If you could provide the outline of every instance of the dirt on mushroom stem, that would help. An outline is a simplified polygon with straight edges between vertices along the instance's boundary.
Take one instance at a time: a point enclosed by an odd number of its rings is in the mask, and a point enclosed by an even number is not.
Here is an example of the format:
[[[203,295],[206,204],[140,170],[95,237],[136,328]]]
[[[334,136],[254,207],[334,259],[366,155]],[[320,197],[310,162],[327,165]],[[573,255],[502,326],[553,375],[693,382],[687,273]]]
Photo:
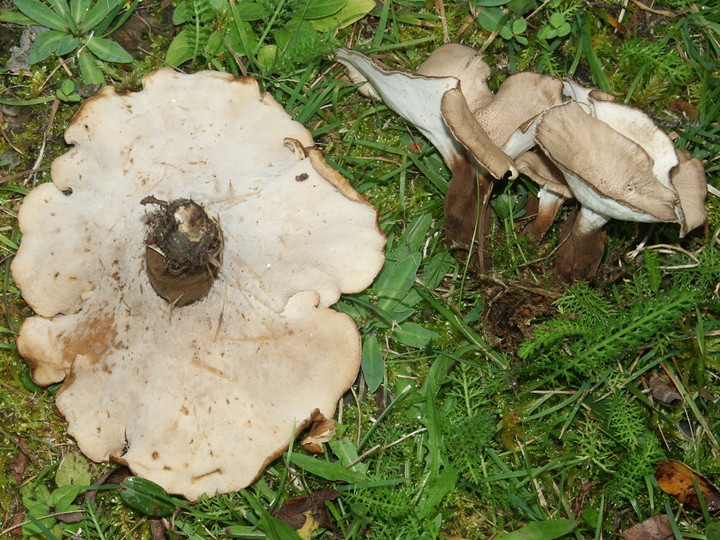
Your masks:
[[[188,305],[205,297],[210,290],[221,266],[223,245],[222,232],[217,222],[208,216],[202,206],[190,199],[178,199],[168,202],[149,196],[140,201],[142,205],[152,204],[160,206],[160,210],[154,212],[147,218],[148,232],[145,240],[146,248],[146,270],[151,284],[156,293],[171,304],[180,307]]]

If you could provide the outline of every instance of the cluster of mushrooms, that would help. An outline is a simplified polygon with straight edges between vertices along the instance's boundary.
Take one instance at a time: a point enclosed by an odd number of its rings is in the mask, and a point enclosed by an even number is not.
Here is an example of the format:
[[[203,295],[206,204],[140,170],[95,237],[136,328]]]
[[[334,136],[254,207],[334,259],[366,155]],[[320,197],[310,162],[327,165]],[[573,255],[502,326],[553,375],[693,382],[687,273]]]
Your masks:
[[[475,239],[482,245],[487,205],[495,179],[515,179],[520,172],[539,185],[537,218],[524,231],[538,242],[552,225],[563,202],[574,198],[581,206],[561,237],[555,264],[559,274],[569,280],[581,280],[595,276],[607,243],[603,225],[611,219],[641,222],[679,222],[681,237],[705,222],[707,185],[701,163],[684,151],[675,148],[670,138],[642,111],[613,101],[613,96],[598,89],[590,89],[573,82],[527,71],[509,76],[494,94],[487,83],[492,71],[475,49],[453,42],[437,48],[415,72],[394,70],[355,50],[339,49],[335,58],[345,66],[363,94],[381,100],[416,128],[436,147],[453,174],[445,200],[446,233],[449,243],[470,246]],[[482,271],[482,247],[479,251]]]
[[[23,241],[12,265],[13,278],[36,315],[23,322],[16,342],[38,385],[64,381],[55,400],[81,450],[94,461],[112,460],[188,499],[245,488],[307,425],[333,416],[338,401],[357,377],[361,355],[360,334],[351,318],[330,308],[343,293],[360,292],[370,284],[384,262],[385,236],[378,227],[376,210],[327,164],[307,131],[251,78],[210,71],[186,75],[162,68],[145,78],[141,92],[121,94],[108,87],[82,105],[66,131],[66,141],[74,147],[51,165],[53,182],[40,185],[27,194],[18,216]]]
[[[23,322],[16,342],[38,385],[64,382],[55,400],[81,450],[94,461],[112,460],[186,498],[237,490],[249,485],[304,427],[333,416],[339,398],[355,380],[360,364],[360,334],[350,317],[329,308],[343,295],[367,288],[384,263],[385,236],[378,227],[376,210],[326,163],[308,131],[295,121],[253,79],[209,71],[186,75],[162,68],[144,79],[142,92],[119,94],[109,86],[82,105],[64,135],[73,148],[52,163],[52,182],[38,186],[26,196],[18,216],[23,241],[12,265],[13,278],[35,315]],[[566,277],[580,279],[594,274],[605,245],[601,227],[610,219],[680,223],[682,236],[705,221],[706,184],[701,163],[682,152],[640,111],[615,103],[606,93],[535,73],[520,73],[507,78],[496,94],[486,85],[491,70],[474,49],[451,43],[437,49],[415,73],[392,70],[359,52],[342,49],[336,55],[367,94],[380,98],[436,145],[453,174],[445,202],[447,236],[451,242],[469,245],[477,235],[477,208],[486,208],[494,179],[514,179],[522,172],[540,185],[538,214],[527,233],[540,240],[552,223],[564,199],[575,198],[582,205],[558,254],[558,270]]]

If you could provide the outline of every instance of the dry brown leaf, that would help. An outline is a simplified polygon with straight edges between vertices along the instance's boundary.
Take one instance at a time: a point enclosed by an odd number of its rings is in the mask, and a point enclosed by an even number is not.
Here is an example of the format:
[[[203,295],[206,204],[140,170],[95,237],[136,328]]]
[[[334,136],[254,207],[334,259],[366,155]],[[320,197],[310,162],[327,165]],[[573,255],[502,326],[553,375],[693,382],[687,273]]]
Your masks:
[[[304,449],[311,453],[324,453],[322,444],[331,440],[335,435],[337,428],[334,420],[326,418],[320,414],[320,418],[314,421],[307,434],[303,439],[301,444]]]
[[[682,401],[682,397],[670,383],[662,377],[654,373],[649,376],[647,384],[654,399],[666,405],[673,407],[678,406]]]
[[[17,483],[21,483],[24,476],[27,467],[30,462],[29,456],[24,452],[23,452],[21,448],[16,458],[11,462],[10,467],[10,475]]]
[[[282,508],[273,511],[272,515],[277,518],[291,525],[297,532],[307,525],[314,530],[318,528],[333,528],[333,526],[330,515],[325,503],[339,497],[340,493],[331,489],[323,489],[314,492],[305,497],[296,497],[288,499],[284,504]]]
[[[666,460],[658,463],[655,474],[658,485],[662,491],[677,498],[680,502],[697,510],[702,509],[695,490],[693,478],[697,484],[706,504],[708,511],[713,514],[720,512],[720,489],[711,482],[707,478],[680,461],[672,460]]]
[[[650,517],[650,518],[629,528],[620,536],[624,540],[664,540],[673,538],[673,534],[668,517],[664,514]]]

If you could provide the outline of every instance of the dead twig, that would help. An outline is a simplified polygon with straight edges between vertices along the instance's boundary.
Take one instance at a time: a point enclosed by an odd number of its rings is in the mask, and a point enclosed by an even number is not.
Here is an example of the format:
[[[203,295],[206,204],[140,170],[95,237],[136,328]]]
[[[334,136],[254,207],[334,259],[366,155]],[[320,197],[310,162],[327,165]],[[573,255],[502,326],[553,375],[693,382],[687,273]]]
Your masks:
[[[51,167],[43,167],[30,169],[17,173],[0,177],[0,184],[15,180],[38,172],[42,172],[47,170]]]

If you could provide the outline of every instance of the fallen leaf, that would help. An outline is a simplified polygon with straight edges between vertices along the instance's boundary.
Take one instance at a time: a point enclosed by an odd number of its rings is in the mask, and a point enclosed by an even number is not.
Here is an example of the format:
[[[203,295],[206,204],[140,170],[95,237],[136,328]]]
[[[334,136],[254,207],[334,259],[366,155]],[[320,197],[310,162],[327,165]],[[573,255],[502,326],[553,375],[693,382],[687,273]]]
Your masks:
[[[25,515],[22,513],[18,513],[13,516],[11,524],[12,524],[12,528],[9,532],[9,536],[16,537],[21,537],[23,533],[22,532],[22,528],[21,524],[25,521]]]
[[[419,142],[411,141],[408,146],[411,153],[421,153],[423,149],[424,144],[423,142]]]
[[[673,407],[678,406],[682,401],[682,397],[669,382],[659,375],[653,373],[649,376],[647,384],[654,399],[666,405]]]
[[[18,484],[22,482],[28,463],[29,464],[30,460],[27,454],[26,455],[21,449],[16,458],[11,462],[10,467],[10,475]]]
[[[650,518],[627,529],[620,537],[624,540],[664,540],[673,538],[673,532],[667,515],[663,515],[650,516]]]
[[[303,439],[301,443],[303,448],[310,453],[324,453],[322,444],[329,441],[334,437],[337,430],[335,422],[331,419],[327,419],[323,416],[319,414],[319,419],[314,419],[308,433]]]
[[[702,509],[695,490],[693,478],[697,484],[706,504],[708,511],[713,514],[720,512],[720,489],[702,475],[680,461],[672,460],[666,460],[658,463],[655,474],[658,485],[662,491],[677,498],[680,502],[697,510]]]
[[[303,514],[306,518],[306,519],[303,525],[300,529],[297,529],[298,536],[303,540],[310,540],[313,532],[319,528],[319,525],[311,511],[308,511]]]
[[[297,531],[309,527],[314,529],[321,528],[332,528],[333,526],[330,515],[325,503],[339,497],[340,493],[332,489],[323,489],[314,492],[307,496],[301,497],[296,497],[286,500],[283,507],[272,512],[272,516],[287,523]]]
[[[690,118],[694,117],[697,113],[697,107],[691,103],[685,100],[681,99],[677,99],[669,103],[668,107],[671,111],[678,112]]]

